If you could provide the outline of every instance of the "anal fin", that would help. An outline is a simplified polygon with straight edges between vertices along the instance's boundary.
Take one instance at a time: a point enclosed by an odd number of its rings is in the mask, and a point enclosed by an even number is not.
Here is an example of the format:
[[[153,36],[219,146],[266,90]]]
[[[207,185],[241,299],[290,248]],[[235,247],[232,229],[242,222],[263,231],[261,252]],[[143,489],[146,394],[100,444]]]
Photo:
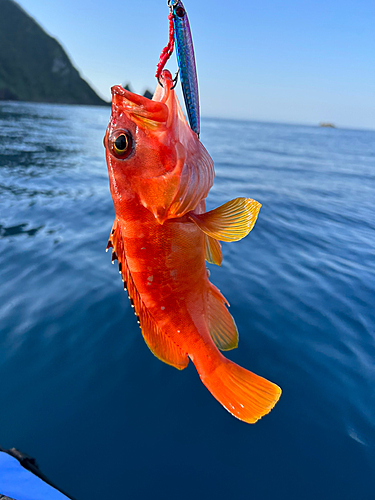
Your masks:
[[[254,200],[247,198],[236,198],[211,211],[201,214],[195,214],[191,212],[189,214],[190,219],[207,235],[217,240],[230,242],[239,240],[245,237],[252,229],[257,219],[261,204]]]
[[[209,327],[210,334],[216,346],[223,351],[234,349],[238,346],[238,331],[234,320],[227,308],[228,303],[222,294],[214,285],[211,284],[208,301]]]
[[[144,340],[151,351],[158,359],[180,370],[184,369],[188,365],[189,359],[187,355],[167,334],[160,330],[157,324],[143,302],[141,297],[135,285],[127,264],[121,232],[121,229],[117,219],[115,219],[106,250],[113,247],[112,262],[117,258],[119,265],[119,270],[122,275],[125,290],[127,289],[130,300],[138,319]]]

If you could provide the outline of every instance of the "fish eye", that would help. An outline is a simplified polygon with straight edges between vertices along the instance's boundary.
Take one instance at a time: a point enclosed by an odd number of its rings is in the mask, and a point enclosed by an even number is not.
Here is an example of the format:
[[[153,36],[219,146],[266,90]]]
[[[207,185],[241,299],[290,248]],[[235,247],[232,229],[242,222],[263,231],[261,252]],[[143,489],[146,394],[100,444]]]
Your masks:
[[[176,15],[181,18],[185,15],[185,11],[183,7],[178,7],[175,12],[176,12]]]
[[[114,148],[117,154],[121,155],[124,154],[127,150],[129,141],[128,140],[126,135],[124,134],[122,134],[118,136],[114,142]]]
[[[115,157],[119,159],[125,159],[129,156],[132,151],[132,140],[131,136],[128,131],[122,130],[118,130],[111,134],[108,140],[110,150]]]

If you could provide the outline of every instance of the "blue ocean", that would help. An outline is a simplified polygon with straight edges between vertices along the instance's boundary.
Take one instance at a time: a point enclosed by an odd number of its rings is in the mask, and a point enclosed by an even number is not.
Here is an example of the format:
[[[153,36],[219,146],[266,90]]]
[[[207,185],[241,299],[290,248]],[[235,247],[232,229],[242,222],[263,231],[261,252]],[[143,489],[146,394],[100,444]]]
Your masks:
[[[239,348],[226,354],[230,359],[281,386],[284,392],[274,410],[253,426],[240,422],[223,409],[202,384],[192,363],[182,373],[154,358],[144,342],[118,272],[105,249],[114,217],[102,142],[111,109],[105,108],[2,102],[0,110],[0,447],[15,447],[35,458],[46,477],[77,500],[119,499],[146,500],[265,500],[373,500],[375,496],[375,132],[204,118],[201,139],[215,161],[216,179],[207,201],[208,210],[238,196],[254,198],[263,205],[257,222],[250,235],[238,243],[223,243],[223,267],[210,266],[211,280],[228,299],[240,333]]]

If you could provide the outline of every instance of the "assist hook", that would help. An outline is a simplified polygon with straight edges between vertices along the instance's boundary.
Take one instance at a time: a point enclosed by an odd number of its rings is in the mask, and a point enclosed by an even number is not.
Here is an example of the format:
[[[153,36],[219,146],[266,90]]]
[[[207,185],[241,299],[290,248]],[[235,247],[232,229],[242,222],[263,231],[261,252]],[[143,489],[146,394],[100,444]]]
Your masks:
[[[179,0],[168,0],[167,3],[170,9],[170,12],[168,16],[169,22],[169,37],[168,44],[164,48],[161,53],[157,67],[156,73],[155,75],[157,79],[159,84],[163,87],[163,85],[160,80],[160,76],[168,60],[173,53],[174,45],[174,26],[173,19],[174,15],[173,12],[173,8],[178,4]],[[179,69],[173,79],[173,85],[171,88],[171,90],[175,88],[177,84],[178,79]]]
[[[174,78],[173,79],[173,84],[170,90],[172,90],[176,87],[178,80],[179,72],[179,68],[176,73]],[[164,88],[164,87],[159,78],[159,76],[157,76],[158,84],[159,82],[160,86]]]

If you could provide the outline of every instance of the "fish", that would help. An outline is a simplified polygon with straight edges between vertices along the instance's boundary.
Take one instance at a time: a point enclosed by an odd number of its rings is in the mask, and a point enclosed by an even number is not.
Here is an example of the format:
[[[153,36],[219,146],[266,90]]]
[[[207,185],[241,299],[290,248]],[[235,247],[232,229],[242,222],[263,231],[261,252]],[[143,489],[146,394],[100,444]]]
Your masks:
[[[192,129],[199,137],[200,131],[200,117],[199,100],[198,81],[192,36],[189,22],[186,10],[181,0],[169,0],[168,4],[171,10],[173,20],[175,43],[180,77],[183,94],[189,122]]]
[[[214,182],[214,164],[208,152],[188,124],[175,93],[171,73],[165,69],[161,74],[162,86],[158,85],[152,100],[126,90],[119,85],[112,87],[112,102],[111,115],[104,139],[110,190],[114,204],[115,218],[106,250],[112,248],[112,261],[117,259],[121,275],[146,344],[156,357],[179,370],[183,369],[192,361],[202,382],[211,393],[233,416],[247,423],[254,423],[273,408],[280,396],[281,390],[277,385],[227,359],[221,352],[238,346],[238,331],[234,320],[228,310],[229,304],[218,288],[209,281],[206,261],[219,265],[223,262],[220,241],[238,241],[251,231],[259,214],[260,204],[249,198],[236,198],[213,210],[206,211],[205,200]]]

